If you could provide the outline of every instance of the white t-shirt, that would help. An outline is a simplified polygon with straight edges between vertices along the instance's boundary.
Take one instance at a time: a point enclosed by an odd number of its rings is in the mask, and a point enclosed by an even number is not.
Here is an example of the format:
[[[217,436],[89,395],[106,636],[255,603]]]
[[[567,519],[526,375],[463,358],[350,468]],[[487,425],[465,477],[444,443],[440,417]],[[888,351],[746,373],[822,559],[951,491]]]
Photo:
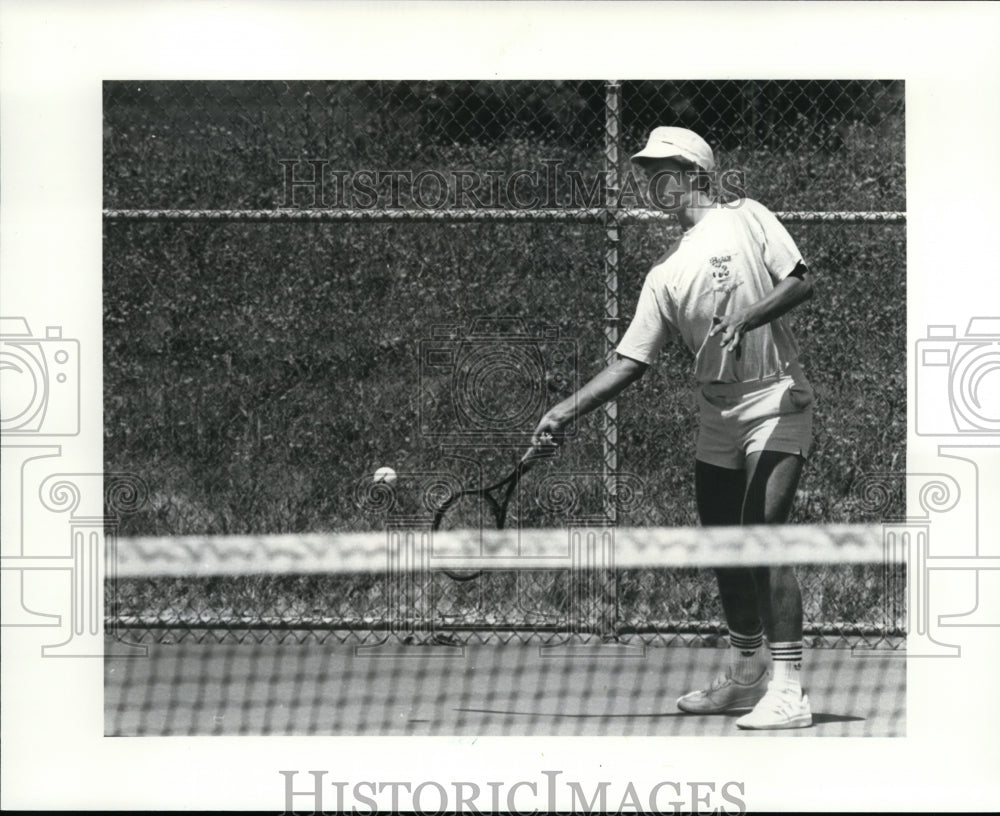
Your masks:
[[[675,244],[669,253],[650,270],[640,295],[633,319],[616,350],[620,355],[645,363],[652,363],[669,335],[677,334],[695,356],[694,375],[699,383],[722,382],[749,382],[781,374],[791,374],[790,369],[797,368],[798,351],[793,337],[781,317],[746,334],[740,342],[741,353],[725,352],[720,344],[722,333],[709,337],[714,318],[754,304],[772,291],[776,283],[788,276],[803,259],[792,238],[774,215],[757,201],[745,199],[712,209]]]

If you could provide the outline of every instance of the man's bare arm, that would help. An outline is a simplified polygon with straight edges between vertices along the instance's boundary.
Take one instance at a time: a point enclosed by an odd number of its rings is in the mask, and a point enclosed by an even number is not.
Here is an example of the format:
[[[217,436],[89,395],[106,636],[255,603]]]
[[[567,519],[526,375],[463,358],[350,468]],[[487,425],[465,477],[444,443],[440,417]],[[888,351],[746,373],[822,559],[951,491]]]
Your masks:
[[[647,369],[649,365],[627,357],[619,356],[583,386],[573,395],[562,401],[548,411],[536,427],[532,439],[533,445],[544,444],[549,439],[543,439],[543,435],[550,437],[556,436],[568,424],[614,398],[629,385],[639,379]]]

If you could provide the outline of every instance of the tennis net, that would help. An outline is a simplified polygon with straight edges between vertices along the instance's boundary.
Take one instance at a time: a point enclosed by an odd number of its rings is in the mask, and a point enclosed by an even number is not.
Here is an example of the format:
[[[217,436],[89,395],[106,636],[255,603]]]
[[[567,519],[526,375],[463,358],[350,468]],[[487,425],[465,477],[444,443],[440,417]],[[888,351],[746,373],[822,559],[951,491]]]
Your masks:
[[[736,735],[733,716],[683,716],[675,707],[676,696],[707,683],[727,665],[726,631],[706,567],[796,564],[806,613],[806,685],[814,704],[814,728],[794,732],[804,735],[901,735],[905,729],[905,580],[902,564],[885,559],[880,527],[804,526],[683,529],[573,526],[556,529],[440,532],[403,526],[382,532],[292,536],[131,538],[108,542],[106,594],[105,727],[107,735],[298,734],[649,734]]]

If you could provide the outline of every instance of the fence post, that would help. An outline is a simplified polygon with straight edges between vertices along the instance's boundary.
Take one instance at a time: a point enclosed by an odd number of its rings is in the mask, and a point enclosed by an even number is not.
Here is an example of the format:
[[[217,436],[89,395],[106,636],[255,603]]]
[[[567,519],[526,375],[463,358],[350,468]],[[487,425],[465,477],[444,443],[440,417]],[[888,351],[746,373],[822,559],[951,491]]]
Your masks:
[[[621,99],[621,82],[609,79],[606,86],[605,133],[605,168],[607,185],[605,206],[604,315],[605,356],[607,364],[613,361],[619,337],[618,326],[619,315],[618,276],[620,229],[617,217],[618,199],[620,191],[619,165]],[[607,524],[613,529],[618,521],[618,408],[616,400],[611,400],[603,406],[602,427],[603,478],[604,484],[604,511]],[[618,571],[613,569],[604,582],[603,616],[606,626],[602,628],[606,640],[616,640],[620,622],[620,613],[618,601]]]
[[[618,273],[620,232],[617,216],[618,197],[620,190],[619,165],[621,83],[610,79],[606,84],[604,160],[607,186],[605,203],[604,306],[603,331],[604,329],[606,363],[612,363],[619,337]],[[618,425],[617,400],[611,400],[603,405],[602,426],[602,439],[604,495],[604,510],[609,523],[617,523],[617,485],[618,463],[617,453]]]

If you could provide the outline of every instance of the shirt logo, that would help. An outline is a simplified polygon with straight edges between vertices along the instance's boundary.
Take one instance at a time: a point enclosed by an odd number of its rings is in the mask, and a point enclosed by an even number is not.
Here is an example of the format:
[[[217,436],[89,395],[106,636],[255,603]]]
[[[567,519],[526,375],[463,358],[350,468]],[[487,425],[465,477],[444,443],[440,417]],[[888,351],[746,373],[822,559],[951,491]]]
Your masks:
[[[739,286],[741,282],[734,273],[730,267],[733,260],[733,254],[713,256],[709,259],[712,269],[713,287],[713,291],[723,293],[729,293]]]

